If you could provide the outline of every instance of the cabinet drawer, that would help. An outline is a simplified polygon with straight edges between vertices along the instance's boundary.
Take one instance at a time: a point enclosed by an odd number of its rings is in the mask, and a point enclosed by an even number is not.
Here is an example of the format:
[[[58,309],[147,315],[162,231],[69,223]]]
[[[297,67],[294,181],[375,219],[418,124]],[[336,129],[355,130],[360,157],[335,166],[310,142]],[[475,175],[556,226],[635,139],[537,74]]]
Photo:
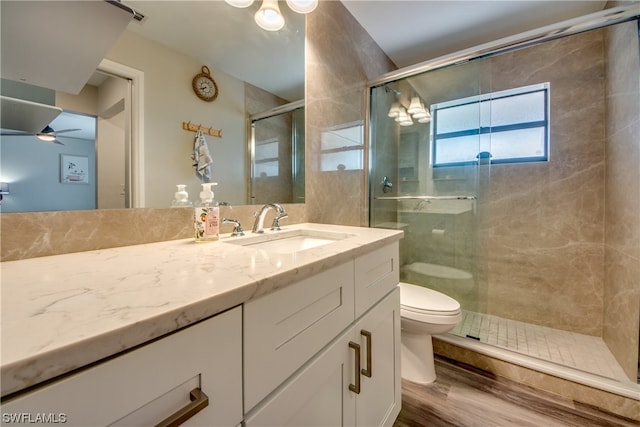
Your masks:
[[[208,398],[208,406],[186,421],[184,425],[216,425],[235,426],[242,421],[241,356],[242,315],[241,306],[139,348],[47,385],[3,403],[2,416],[4,421],[25,414],[32,418],[39,416],[49,417],[50,424],[60,423],[63,416],[66,425],[81,426],[129,425],[155,425],[190,403],[190,391],[198,387]]]
[[[354,269],[353,262],[348,262],[247,303],[244,307],[244,381],[245,414],[342,331],[354,321]]]
[[[391,291],[399,282],[399,245],[397,242],[361,256],[355,260],[355,315],[357,319],[360,316]]]

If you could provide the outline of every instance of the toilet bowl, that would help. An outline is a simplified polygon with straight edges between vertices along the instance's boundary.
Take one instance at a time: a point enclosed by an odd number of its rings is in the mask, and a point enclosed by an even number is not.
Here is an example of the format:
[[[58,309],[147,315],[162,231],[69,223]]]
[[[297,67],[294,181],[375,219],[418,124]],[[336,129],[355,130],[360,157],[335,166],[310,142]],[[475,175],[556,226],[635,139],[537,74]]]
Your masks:
[[[436,380],[432,340],[432,335],[443,334],[454,328],[462,319],[460,305],[455,299],[436,291],[424,287],[401,282],[399,286],[401,291],[400,303],[401,329],[401,374],[402,378],[421,384],[428,384]]]

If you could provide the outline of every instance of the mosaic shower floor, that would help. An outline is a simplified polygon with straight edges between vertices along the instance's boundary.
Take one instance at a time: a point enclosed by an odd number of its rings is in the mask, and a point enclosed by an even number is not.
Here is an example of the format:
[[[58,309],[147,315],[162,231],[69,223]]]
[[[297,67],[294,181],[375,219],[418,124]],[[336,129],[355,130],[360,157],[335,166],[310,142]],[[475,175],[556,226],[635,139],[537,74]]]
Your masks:
[[[474,337],[480,341],[504,348],[534,357],[605,377],[625,382],[629,381],[622,369],[601,338],[502,318],[496,316],[466,311],[463,310],[463,319],[450,333],[463,337]]]

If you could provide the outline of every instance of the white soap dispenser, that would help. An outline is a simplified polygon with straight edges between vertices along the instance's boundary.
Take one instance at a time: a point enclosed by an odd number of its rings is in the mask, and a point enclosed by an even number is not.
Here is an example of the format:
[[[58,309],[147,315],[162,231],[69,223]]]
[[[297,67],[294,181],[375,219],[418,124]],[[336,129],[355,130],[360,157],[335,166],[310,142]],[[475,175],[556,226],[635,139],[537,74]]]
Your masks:
[[[214,194],[210,187],[218,184],[216,183],[203,183],[200,195],[200,200],[196,202],[194,211],[195,241],[198,242],[219,240],[219,228],[220,220],[218,203],[214,201]]]
[[[178,184],[177,187],[177,191],[174,195],[174,199],[171,205],[173,207],[189,207],[193,205],[188,199],[188,194],[186,190],[186,185]]]

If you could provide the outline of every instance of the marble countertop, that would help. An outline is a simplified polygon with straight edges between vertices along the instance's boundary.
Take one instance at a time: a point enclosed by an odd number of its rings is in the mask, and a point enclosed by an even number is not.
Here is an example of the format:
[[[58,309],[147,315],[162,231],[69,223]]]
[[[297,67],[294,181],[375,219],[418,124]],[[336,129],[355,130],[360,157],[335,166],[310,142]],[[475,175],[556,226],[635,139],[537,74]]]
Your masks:
[[[229,239],[251,239],[250,231],[245,237],[222,236],[217,242],[194,243],[192,239],[178,240],[6,262],[0,264],[2,278],[1,359],[2,397],[113,355],[184,327],[331,267],[400,239],[403,232],[382,229],[316,224],[297,224],[283,227],[283,231],[301,229],[348,233],[350,237],[322,246],[291,254],[277,254],[246,246],[229,244]]]

